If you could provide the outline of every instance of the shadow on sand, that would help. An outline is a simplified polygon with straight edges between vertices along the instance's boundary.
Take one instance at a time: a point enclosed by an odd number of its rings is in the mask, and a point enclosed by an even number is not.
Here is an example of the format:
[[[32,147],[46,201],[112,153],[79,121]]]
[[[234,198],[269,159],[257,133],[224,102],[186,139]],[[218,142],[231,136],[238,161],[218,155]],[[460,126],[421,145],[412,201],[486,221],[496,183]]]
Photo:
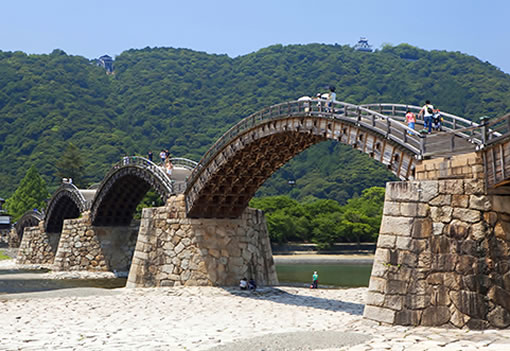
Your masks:
[[[313,296],[294,294],[276,287],[268,287],[258,288],[254,291],[242,291],[238,288],[230,287],[223,287],[223,289],[233,295],[258,300],[265,300],[277,303],[304,307],[308,307],[330,311],[342,311],[358,316],[363,314],[364,305],[362,304],[342,301]],[[291,288],[287,290],[293,290]]]

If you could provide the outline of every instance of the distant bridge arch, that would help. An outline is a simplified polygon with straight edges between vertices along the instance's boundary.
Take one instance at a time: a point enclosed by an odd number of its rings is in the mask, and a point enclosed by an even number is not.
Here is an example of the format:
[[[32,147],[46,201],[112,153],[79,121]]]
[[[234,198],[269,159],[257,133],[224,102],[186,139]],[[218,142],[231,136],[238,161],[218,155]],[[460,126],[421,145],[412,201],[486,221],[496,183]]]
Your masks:
[[[48,233],[60,233],[62,230],[64,220],[71,218],[78,218],[82,212],[86,210],[88,205],[84,195],[81,192],[75,185],[67,183],[63,183],[53,195],[48,204],[44,219],[45,219],[45,228]]]
[[[223,135],[204,156],[190,176],[185,193],[188,217],[237,218],[243,211],[262,183],[289,160],[312,145],[328,139],[338,140],[359,150],[387,166],[389,170],[403,181],[414,177],[414,163],[438,151],[426,143],[427,136],[408,128],[401,115],[403,105],[389,104],[360,106],[336,101],[331,109],[326,106],[326,101],[309,99],[280,104],[266,108],[242,120]],[[474,124],[460,117],[449,114],[445,124],[449,123],[456,129]],[[391,117],[386,115],[391,105]],[[436,149],[442,149],[439,142]],[[447,124],[446,129],[452,129]]]
[[[161,197],[165,202],[168,197],[174,193],[173,183],[162,168],[150,161],[142,157],[132,156],[134,157],[125,157],[118,163],[112,167],[97,189],[96,195],[91,206],[91,216],[92,224],[96,226],[127,226],[131,221],[137,205],[143,198],[149,189],[153,188]]]
[[[25,227],[34,227],[38,225],[40,221],[44,219],[44,214],[36,209],[34,209],[25,212],[15,223],[14,228],[16,232],[17,237],[16,246],[20,243],[23,237]]]

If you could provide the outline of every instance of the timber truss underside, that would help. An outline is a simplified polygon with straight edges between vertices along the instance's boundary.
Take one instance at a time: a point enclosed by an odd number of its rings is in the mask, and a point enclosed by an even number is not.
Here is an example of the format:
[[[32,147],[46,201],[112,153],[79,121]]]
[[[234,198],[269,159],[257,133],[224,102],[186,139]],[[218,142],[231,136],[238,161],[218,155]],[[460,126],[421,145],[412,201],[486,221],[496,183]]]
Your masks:
[[[133,218],[133,214],[138,204],[143,198],[152,185],[149,182],[137,176],[127,174],[115,179],[108,185],[96,200],[98,205],[92,207],[92,212],[93,224],[97,226],[128,226]]]
[[[392,143],[381,135],[377,135],[352,124],[326,119],[300,117],[281,120],[261,125],[235,138],[221,150],[201,172],[187,193],[186,201],[189,217],[216,218],[236,218],[240,216],[260,186],[277,170],[296,155],[312,145],[325,140],[334,139],[358,149],[384,164],[395,174],[402,179],[408,179],[414,171],[414,154],[396,144]]]
[[[49,233],[60,233],[64,224],[64,219],[73,218],[78,218],[80,215],[80,209],[76,203],[71,197],[67,196],[62,196],[56,200],[48,213],[46,224],[46,231]]]

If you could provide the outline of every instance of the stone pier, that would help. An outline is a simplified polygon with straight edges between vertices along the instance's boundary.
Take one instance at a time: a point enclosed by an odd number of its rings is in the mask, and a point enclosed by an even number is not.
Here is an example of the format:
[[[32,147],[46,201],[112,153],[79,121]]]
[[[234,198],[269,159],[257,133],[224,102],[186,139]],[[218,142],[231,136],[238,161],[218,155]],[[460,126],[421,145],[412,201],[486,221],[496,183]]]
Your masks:
[[[364,314],[366,318],[391,324],[410,325],[467,327],[471,329],[504,328],[510,326],[510,196],[488,195],[485,187],[482,160],[476,153],[455,158],[425,161],[417,170],[417,178],[422,180],[387,183],[385,205]]]
[[[132,259],[138,232],[138,224],[136,223],[127,227],[102,227],[92,226],[90,218],[90,213],[87,211],[82,214],[81,218],[65,220],[59,244],[54,263],[52,268],[57,271],[80,270],[99,271],[128,272]]]
[[[247,208],[239,219],[199,219],[187,218],[184,195],[171,196],[164,207],[144,209],[134,256],[126,286],[133,287],[195,285],[237,285],[242,277],[253,278],[260,284],[265,285],[277,284],[277,277],[273,259],[264,215],[261,211]]]
[[[278,283],[264,215],[261,211],[247,208],[239,219],[191,219],[186,217],[184,195],[170,197],[165,206],[161,207],[144,209],[140,225],[134,223],[128,227],[103,227],[93,226],[89,211],[82,212],[80,218],[64,220],[62,233],[45,233],[44,220],[36,227],[26,228],[19,252],[17,262],[24,264],[46,264],[56,271],[72,271],[76,270],[129,272],[127,287],[146,287],[192,285],[237,285],[242,277],[253,278],[261,285],[272,285]]]
[[[53,263],[59,242],[60,237],[60,233],[46,233],[44,226],[44,221],[41,221],[37,226],[25,228],[23,238],[20,244],[16,261],[19,264],[41,264],[48,265]]]

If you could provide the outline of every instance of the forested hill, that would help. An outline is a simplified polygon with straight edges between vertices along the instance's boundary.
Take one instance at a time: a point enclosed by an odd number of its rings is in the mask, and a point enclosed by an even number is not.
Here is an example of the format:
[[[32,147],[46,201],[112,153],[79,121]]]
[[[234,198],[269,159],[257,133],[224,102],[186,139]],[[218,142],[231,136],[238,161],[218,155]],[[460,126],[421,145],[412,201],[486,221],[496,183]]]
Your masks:
[[[57,50],[48,55],[29,55],[19,52],[0,52],[0,197],[8,198],[33,163],[53,189],[57,186],[56,163],[70,142],[79,148],[84,162],[84,186],[101,180],[110,165],[126,154],[145,154],[150,148],[156,154],[163,147],[169,148],[172,154],[198,160],[223,132],[239,120],[266,106],[323,91],[330,84],[337,86],[337,99],[355,104],[382,102],[421,104],[427,98],[443,110],[470,118],[500,115],[510,110],[510,77],[497,68],[474,57],[454,52],[435,51],[429,52],[407,45],[388,47],[373,53],[358,52],[347,46],[311,45],[272,46],[247,55],[234,58],[182,49],[160,48],[126,51],[114,59],[115,75],[106,75],[103,69],[94,65],[87,59]],[[309,195],[334,199],[344,203],[347,198],[369,186],[382,185],[392,177],[384,168],[358,152],[332,142],[326,142],[313,147],[293,160],[269,180],[259,192],[265,195],[291,193],[292,197],[301,198]],[[287,179],[297,179],[297,186],[289,188]]]

